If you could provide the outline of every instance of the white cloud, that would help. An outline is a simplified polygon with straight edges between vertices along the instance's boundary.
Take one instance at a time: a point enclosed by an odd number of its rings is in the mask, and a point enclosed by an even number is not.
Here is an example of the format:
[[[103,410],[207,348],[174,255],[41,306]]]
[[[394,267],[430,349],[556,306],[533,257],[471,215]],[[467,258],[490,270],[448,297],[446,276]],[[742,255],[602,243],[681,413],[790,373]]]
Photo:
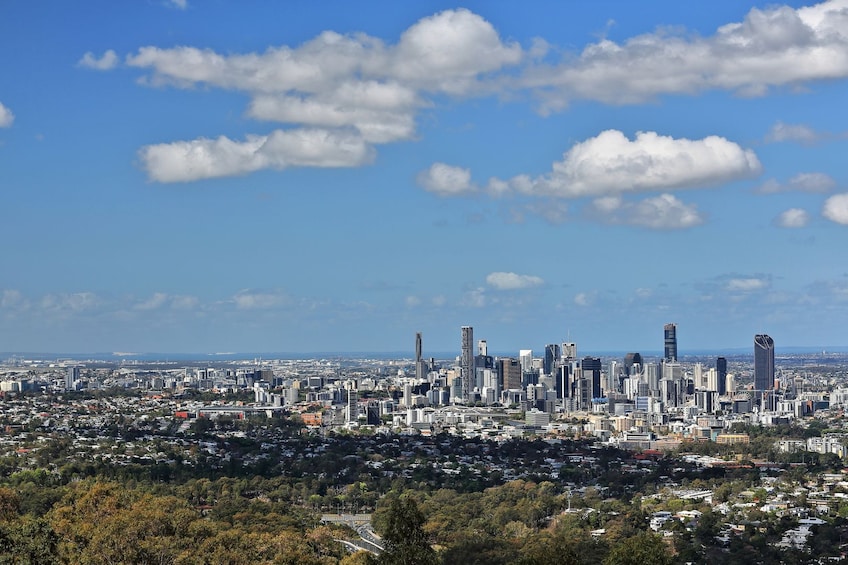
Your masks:
[[[797,84],[809,81],[848,77],[848,13],[846,0],[834,0],[795,10],[785,6],[751,9],[743,21],[720,26],[713,35],[705,37],[666,29],[633,37],[621,44],[605,39],[588,46],[577,56],[567,56],[559,66],[542,65],[528,72],[525,81],[527,86],[537,88],[543,100],[543,110],[553,110],[564,107],[573,99],[589,99],[614,104],[628,104],[645,102],[663,94],[693,94],[715,89],[732,90],[743,96],[764,95],[770,87]]]
[[[181,295],[170,295],[166,293],[156,292],[147,300],[136,304],[133,309],[142,311],[157,310],[167,306],[175,310],[187,310],[194,309],[199,304],[199,300],[195,296]]]
[[[586,307],[590,306],[594,303],[595,297],[595,292],[580,292],[575,295],[574,300],[575,304],[582,307]]]
[[[732,292],[751,292],[765,289],[770,286],[770,280],[765,278],[753,277],[747,278],[733,278],[728,280],[725,286],[725,289]]]
[[[186,10],[188,7],[188,0],[168,0],[168,3],[170,6],[180,10]]]
[[[152,294],[151,298],[145,301],[138,304],[134,307],[137,310],[155,310],[161,308],[165,304],[168,299],[168,295],[164,293],[159,292]]]
[[[755,154],[722,137],[710,136],[700,140],[677,139],[652,132],[639,132],[631,142],[620,130],[606,130],[597,136],[576,144],[564,154],[563,160],[554,163],[550,173],[533,179],[526,175],[519,175],[507,181],[493,179],[488,186],[491,193],[500,194],[510,191],[527,194],[572,198],[636,192],[702,187],[758,175],[762,168]]]
[[[484,287],[478,287],[466,293],[463,298],[462,305],[475,308],[482,308],[486,306],[487,300]]]
[[[599,198],[593,201],[586,210],[589,217],[607,223],[621,225],[628,225],[660,230],[683,229],[694,227],[703,223],[704,219],[695,206],[686,204],[670,194],[663,194],[636,202],[628,202],[619,196]]]
[[[249,136],[242,142],[234,141],[224,136],[215,139],[199,138],[192,141],[182,141],[146,146],[140,149],[139,154],[142,164],[150,179],[159,182],[187,182],[202,179],[239,175],[270,168],[279,169],[296,166],[327,167],[350,167],[364,164],[373,161],[373,150],[361,137],[348,133],[316,129],[297,129],[287,131],[278,129],[267,136]]]
[[[15,116],[9,108],[0,103],[0,127],[9,127],[13,124]]]
[[[431,104],[425,94],[465,95],[483,89],[482,79],[505,66],[517,64],[524,57],[520,45],[502,42],[492,25],[481,17],[465,9],[444,11],[420,20],[405,31],[396,45],[387,45],[381,40],[363,33],[343,35],[328,30],[298,47],[283,46],[270,48],[263,53],[223,55],[210,50],[186,46],[164,49],[152,46],[143,47],[127,58],[127,65],[151,71],[142,82],[188,88],[204,85],[245,92],[250,96],[247,114],[255,118],[332,132],[334,136],[352,138],[351,129],[369,158],[345,159],[342,166],[358,166],[369,162],[373,149],[370,145],[411,139],[415,137],[417,111]],[[167,176],[151,174],[151,178],[164,182],[208,178],[216,167],[199,166],[203,174],[194,173],[195,163],[180,158]],[[261,160],[242,156],[222,168],[226,174],[242,174],[264,168]],[[182,150],[210,145],[208,139],[149,146]],[[230,147],[226,152],[229,158],[240,150]],[[327,166],[320,160],[304,166]],[[294,136],[293,142],[308,142]],[[252,153],[249,141],[244,151]]]
[[[836,223],[844,225],[848,225],[848,193],[843,193],[841,194],[833,195],[825,201],[822,211],[822,215],[826,218]]]
[[[26,310],[29,306],[29,302],[20,291],[12,289],[5,289],[0,296],[0,308],[15,310]]]
[[[769,179],[757,188],[755,191],[761,194],[769,194],[782,192],[795,191],[814,193],[822,193],[827,192],[836,186],[835,180],[827,174],[818,172],[811,173],[800,173],[792,177],[786,184],[782,184],[773,179]]]
[[[441,196],[453,196],[469,194],[476,191],[476,187],[471,183],[471,174],[469,169],[448,165],[444,163],[435,163],[427,169],[419,173],[416,178],[418,184],[426,190],[437,194]]]
[[[421,303],[421,301],[419,297],[412,295],[405,297],[405,303],[407,307],[412,308],[419,306]]]
[[[47,294],[40,301],[41,308],[45,310],[58,311],[68,311],[79,312],[95,308],[101,302],[95,293],[87,292],[73,293]]]
[[[428,90],[435,89],[454,94],[462,94],[475,88],[478,75],[500,69],[504,66],[517,64],[522,59],[522,50],[516,43],[504,44],[491,24],[479,16],[465,9],[445,11],[419,21],[403,33],[392,58],[392,74],[400,79],[414,83]]]
[[[806,145],[810,145],[815,143],[824,137],[808,126],[801,124],[787,124],[779,121],[771,128],[764,141],[773,143],[778,142],[792,141]]]
[[[446,297],[442,295],[437,295],[432,298],[431,302],[433,306],[437,307],[441,307],[445,305],[447,301]]]
[[[521,289],[539,286],[544,284],[544,280],[537,276],[516,274],[512,272],[492,272],[486,278],[487,284],[496,289],[501,290],[510,290]]]
[[[105,52],[99,59],[91,52],[86,52],[78,62],[77,65],[81,67],[100,71],[111,70],[117,66],[119,59],[115,51],[110,49]]]
[[[254,309],[266,309],[273,308],[288,304],[292,301],[287,294],[280,290],[264,291],[255,291],[248,289],[244,289],[233,296],[233,300],[237,308],[245,310]]]
[[[808,212],[799,208],[792,208],[781,213],[775,220],[775,225],[784,228],[800,228],[804,227],[809,223],[810,217]]]
[[[414,112],[424,103],[413,89],[399,84],[373,81],[351,81],[325,92],[317,92],[309,95],[275,94],[256,94],[248,107],[248,115],[258,119],[313,126],[339,128],[353,126],[365,140],[372,143],[386,143],[413,138],[415,131]]]

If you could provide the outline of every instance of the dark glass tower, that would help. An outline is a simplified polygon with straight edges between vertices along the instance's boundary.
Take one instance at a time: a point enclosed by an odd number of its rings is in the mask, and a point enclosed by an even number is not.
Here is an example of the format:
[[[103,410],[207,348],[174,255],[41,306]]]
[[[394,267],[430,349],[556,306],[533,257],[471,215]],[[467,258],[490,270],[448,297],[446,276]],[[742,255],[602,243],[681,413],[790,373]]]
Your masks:
[[[601,391],[601,375],[602,367],[601,358],[585,357],[581,364],[583,378],[587,380],[591,380],[591,398],[599,398],[602,396]]]
[[[772,390],[774,386],[775,369],[774,360],[774,341],[770,336],[763,334],[757,334],[754,338],[754,389],[757,391],[763,391]]]
[[[664,360],[672,362],[677,361],[678,355],[676,329],[676,324],[670,323],[664,326]]]
[[[632,353],[627,353],[624,359],[624,369],[625,375],[629,376],[633,373],[634,365],[639,365],[640,369],[643,363],[641,354],[637,352],[630,352]]]
[[[718,357],[716,361],[717,383],[717,391],[720,396],[726,394],[727,361],[725,357]]]

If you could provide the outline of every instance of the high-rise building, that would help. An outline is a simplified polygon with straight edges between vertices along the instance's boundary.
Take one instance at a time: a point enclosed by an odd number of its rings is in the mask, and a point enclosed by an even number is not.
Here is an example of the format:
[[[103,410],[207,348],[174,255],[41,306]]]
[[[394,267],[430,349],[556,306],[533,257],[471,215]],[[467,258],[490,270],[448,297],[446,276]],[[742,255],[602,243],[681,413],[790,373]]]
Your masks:
[[[590,387],[590,394],[589,398],[602,398],[601,385],[601,378],[602,366],[600,358],[586,357],[581,362],[582,375]]]
[[[727,375],[727,359],[724,357],[718,357],[716,361],[717,381],[717,391],[720,397],[721,396],[725,395],[727,391],[726,387]]]
[[[522,388],[522,373],[520,364],[518,360],[513,358],[500,358],[498,361],[498,367],[502,384],[503,390],[513,390]]]
[[[678,357],[677,339],[676,332],[676,324],[672,323],[664,325],[664,359],[668,361],[677,361]]]
[[[545,346],[545,354],[543,368],[544,375],[553,375],[555,371],[556,365],[559,360],[560,354],[560,348],[558,344],[549,344]]]
[[[426,365],[427,365],[422,356],[423,355],[422,344],[422,334],[419,332],[416,333],[415,348],[415,366],[416,378],[418,381],[423,380],[427,369]]]
[[[754,338],[754,389],[757,391],[763,391],[772,390],[774,386],[775,371],[774,360],[774,342],[772,338],[765,334],[757,334]]]
[[[626,376],[630,376],[634,374],[638,374],[641,370],[643,362],[641,354],[637,352],[626,353],[624,360],[624,372]]]
[[[478,355],[482,356],[486,356],[488,355],[487,350],[487,341],[482,339],[478,341]]]
[[[65,390],[71,391],[75,389],[75,382],[79,380],[80,376],[80,369],[77,367],[69,367],[66,374],[65,381]]]
[[[473,391],[475,380],[475,373],[473,349],[473,327],[469,326],[461,326],[461,360],[460,364],[462,384],[462,396],[463,400],[469,400]]]
[[[577,348],[575,343],[571,342],[563,342],[561,349],[561,356],[563,361],[573,361],[577,359]]]

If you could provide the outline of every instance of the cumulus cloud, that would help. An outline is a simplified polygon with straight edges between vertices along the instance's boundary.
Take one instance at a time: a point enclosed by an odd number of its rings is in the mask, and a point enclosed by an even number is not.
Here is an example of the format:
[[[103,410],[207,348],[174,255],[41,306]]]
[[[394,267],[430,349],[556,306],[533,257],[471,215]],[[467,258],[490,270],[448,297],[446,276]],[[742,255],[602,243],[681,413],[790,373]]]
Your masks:
[[[476,188],[471,181],[471,174],[469,169],[449,165],[437,162],[432,165],[427,169],[419,173],[416,178],[417,183],[426,190],[442,196],[455,196],[468,194],[476,191]]]
[[[168,5],[174,8],[181,10],[186,10],[188,7],[188,0],[168,0]]]
[[[848,193],[843,193],[841,194],[833,195],[825,201],[822,211],[822,215],[826,218],[836,223],[844,225],[848,225]]]
[[[694,94],[714,89],[731,90],[743,96],[764,95],[771,87],[797,84],[810,81],[848,77],[848,12],[845,0],[832,0],[812,6],[795,9],[785,6],[751,9],[742,22],[729,23],[718,28],[713,35],[705,37],[666,29],[633,37],[622,43],[604,39],[588,46],[577,56],[568,56],[559,65],[540,65],[526,73],[525,84],[537,89],[543,100],[543,110],[556,110],[576,99],[590,99],[612,104],[628,104],[645,102],[663,94]]]
[[[7,107],[0,103],[0,127],[10,127],[13,122],[15,117],[11,110]]]
[[[296,129],[287,131],[277,130],[266,136],[250,135],[243,141],[235,141],[223,136],[216,139],[199,138],[192,141],[183,141],[145,146],[139,150],[140,160],[150,179],[159,182],[186,182],[210,178],[240,175],[268,168],[281,170],[290,167],[352,167],[370,162],[374,156],[373,149],[358,136],[337,131],[314,129]]]
[[[544,280],[537,276],[516,274],[512,272],[492,272],[486,278],[487,284],[498,290],[510,290],[521,289],[540,286],[544,284]]]
[[[280,290],[261,291],[245,289],[240,291],[233,296],[233,301],[238,309],[242,309],[246,310],[253,309],[266,309],[278,307],[290,303],[291,299],[286,293]]]
[[[594,292],[579,292],[574,297],[574,303],[579,306],[584,307],[591,306],[594,302],[596,295]]]
[[[462,300],[462,305],[474,308],[483,308],[487,305],[486,289],[482,287],[478,287],[465,293]]]
[[[755,154],[722,137],[710,136],[699,140],[677,139],[652,132],[639,132],[632,141],[618,130],[607,130],[592,138],[576,144],[564,154],[563,160],[554,163],[550,173],[534,178],[522,174],[506,181],[492,178],[487,187],[492,194],[517,193],[568,198],[587,197],[636,192],[702,187],[754,176],[760,173],[761,166]]]
[[[784,228],[801,228],[806,226],[809,222],[810,218],[809,214],[806,210],[798,208],[792,208],[781,213],[775,220],[775,225]]]
[[[620,225],[628,225],[661,230],[684,229],[694,227],[703,223],[704,219],[695,206],[686,204],[670,194],[663,194],[635,202],[629,202],[618,196],[605,197],[594,200],[586,209],[586,213],[589,217],[605,223]]]
[[[761,277],[748,277],[746,278],[732,278],[727,281],[725,285],[725,290],[732,292],[744,292],[742,293],[752,292],[765,289],[770,286],[770,279]]]
[[[134,308],[137,310],[153,310],[161,308],[166,302],[168,298],[168,294],[157,292],[152,295],[149,299],[138,304]]]
[[[119,59],[115,51],[110,49],[108,50],[99,58],[91,52],[86,52],[77,64],[81,67],[101,71],[110,70],[116,67],[119,61]]]
[[[188,310],[193,309],[199,304],[199,300],[195,296],[181,295],[170,295],[166,293],[156,292],[148,299],[135,305],[133,308],[140,311],[158,310],[164,307],[168,307],[175,310]]]
[[[405,298],[405,303],[407,307],[412,308],[419,306],[421,303],[421,299],[414,295],[410,295]]]
[[[48,294],[41,299],[40,304],[41,308],[45,310],[56,311],[66,311],[79,312],[92,309],[99,305],[100,300],[94,293],[88,292],[79,292],[77,293],[70,293]]]
[[[810,145],[815,143],[820,140],[823,136],[808,126],[801,124],[788,124],[778,121],[770,130],[766,136],[765,141],[770,143],[791,141],[806,145]]]
[[[796,191],[812,193],[822,193],[830,191],[836,184],[835,180],[827,174],[818,172],[800,173],[794,176],[784,184],[782,184],[771,178],[757,188],[755,191],[761,194],[769,194],[783,192]]]
[[[0,308],[12,310],[26,310],[29,306],[29,302],[20,291],[12,289],[5,289],[0,296]]]
[[[417,112],[431,104],[429,94],[466,95],[481,91],[487,75],[523,60],[523,51],[519,45],[502,41],[493,26],[483,18],[465,9],[444,11],[420,20],[405,31],[394,46],[363,33],[344,35],[329,30],[297,47],[284,46],[268,48],[264,53],[221,54],[212,50],[186,46],[164,49],[153,46],[143,47],[125,60],[129,66],[149,71],[142,81],[152,85],[191,88],[201,85],[245,92],[250,98],[246,114],[257,119],[285,123],[311,131],[324,131],[328,136],[356,138],[357,154],[367,154],[369,158],[343,159],[337,166],[358,166],[369,162],[373,144],[389,143],[415,138]],[[148,170],[151,178],[161,182],[185,181],[229,174],[243,174],[271,166],[255,156],[250,139],[262,136],[248,136],[248,141],[226,151],[228,163],[220,174],[213,167],[201,166],[202,174],[194,173],[197,163],[190,159],[171,161],[167,175]],[[212,142],[202,139],[149,146],[183,152],[187,149],[206,148]],[[310,142],[289,132],[294,144]],[[303,166],[326,166],[322,158]],[[101,62],[92,56],[87,59],[92,63]]]

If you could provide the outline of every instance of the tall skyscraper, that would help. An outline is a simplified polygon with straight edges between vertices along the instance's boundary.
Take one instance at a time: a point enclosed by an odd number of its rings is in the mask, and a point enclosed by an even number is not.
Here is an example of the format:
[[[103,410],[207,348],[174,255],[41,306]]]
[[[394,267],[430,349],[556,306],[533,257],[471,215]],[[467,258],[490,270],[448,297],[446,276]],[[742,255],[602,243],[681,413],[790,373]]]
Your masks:
[[[602,365],[601,358],[585,357],[581,363],[582,375],[587,382],[590,392],[589,398],[602,398],[601,385],[601,379]]]
[[[720,396],[726,394],[727,368],[727,359],[724,357],[718,357],[716,361],[717,381],[717,391]]]
[[[772,390],[774,386],[775,369],[774,362],[774,342],[772,338],[765,334],[757,334],[754,338],[754,389],[757,391],[763,391]]]
[[[522,374],[520,364],[518,360],[513,358],[500,358],[498,361],[498,366],[503,390],[517,389],[521,389]]]
[[[556,365],[559,360],[560,354],[560,346],[557,344],[549,344],[545,346],[545,353],[543,369],[545,375],[553,375],[555,372]]]
[[[423,355],[422,344],[422,334],[420,332],[416,333],[415,348],[415,372],[417,381],[423,380],[425,375],[427,372],[427,365],[422,356]]]
[[[80,371],[79,367],[69,367],[66,374],[65,379],[65,390],[70,391],[75,390],[75,382],[79,380],[80,376]]]
[[[473,349],[473,327],[469,326],[461,326],[461,360],[460,364],[462,384],[462,396],[465,401],[469,400],[473,391],[475,380],[475,373]]]
[[[677,361],[678,355],[676,329],[676,324],[672,323],[664,325],[664,359],[668,361]]]

